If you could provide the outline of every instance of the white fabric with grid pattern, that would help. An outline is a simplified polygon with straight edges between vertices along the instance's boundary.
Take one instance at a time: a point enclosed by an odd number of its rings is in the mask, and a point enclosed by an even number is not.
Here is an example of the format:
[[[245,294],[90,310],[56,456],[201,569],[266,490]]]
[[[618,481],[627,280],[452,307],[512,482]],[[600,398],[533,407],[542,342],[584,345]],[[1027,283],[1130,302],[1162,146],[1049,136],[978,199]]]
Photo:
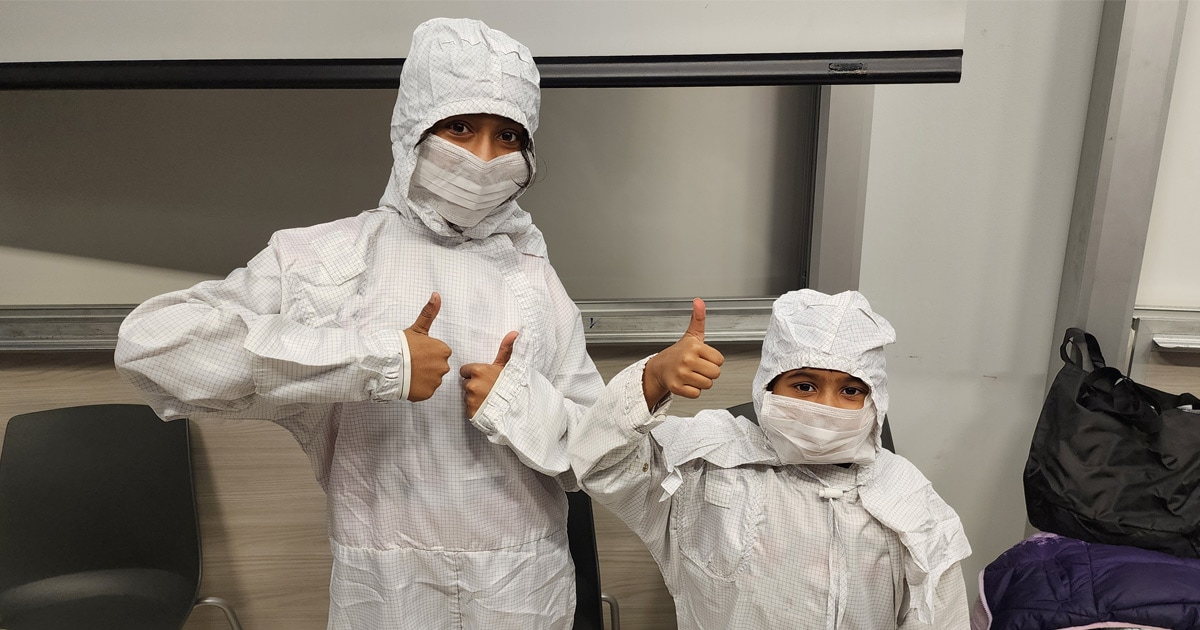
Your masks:
[[[391,131],[395,164],[380,208],[327,224],[276,232],[266,249],[226,278],[147,300],[122,323],[116,357],[117,367],[162,417],[269,419],[290,430],[306,453],[328,498],[333,565],[329,626],[336,629],[569,628],[575,603],[574,574],[565,534],[567,505],[563,489],[575,487],[565,450],[565,433],[604,386],[586,352],[580,315],[548,261],[541,234],[514,201],[460,235],[408,189],[420,134],[438,120],[454,114],[495,113],[518,121],[532,134],[537,125],[538,74],[527,48],[476,21],[437,19],[419,26],[404,66]],[[434,290],[442,295],[442,308],[429,333],[451,346],[450,370],[432,399],[413,404],[400,397],[406,387],[404,329],[411,325]],[[513,356],[475,417],[467,419],[458,368],[465,363],[491,363],[509,330],[519,330]]]
[[[705,410],[693,418],[666,417],[664,407],[649,413],[641,388],[644,360],[617,375],[570,437],[571,462],[585,490],[624,521],[650,548],[674,597],[680,629],[779,628],[862,630],[931,628],[965,630],[969,625],[965,586],[959,562],[971,552],[957,516],[909,461],[881,449],[872,465],[782,465],[760,427],[725,410]],[[816,367],[845,371],[867,382],[881,419],[888,405],[882,347],[895,338],[891,327],[857,292],[830,296],[807,290],[787,294],[776,300],[752,394],[757,406],[770,379],[793,368]]]

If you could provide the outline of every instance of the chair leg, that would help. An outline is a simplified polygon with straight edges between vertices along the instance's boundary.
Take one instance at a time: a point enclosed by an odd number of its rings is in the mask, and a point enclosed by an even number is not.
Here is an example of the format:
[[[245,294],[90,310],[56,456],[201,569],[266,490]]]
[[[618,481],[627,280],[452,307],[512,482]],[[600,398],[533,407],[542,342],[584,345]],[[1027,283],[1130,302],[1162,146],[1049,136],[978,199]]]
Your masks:
[[[216,597],[205,597],[200,599],[194,604],[193,609],[200,606],[213,606],[222,610],[232,630],[242,630],[242,627],[233,608],[226,600]]]
[[[611,630],[620,630],[619,613],[619,608],[616,598],[606,593],[601,593],[601,601],[609,605],[609,614],[611,625]]]

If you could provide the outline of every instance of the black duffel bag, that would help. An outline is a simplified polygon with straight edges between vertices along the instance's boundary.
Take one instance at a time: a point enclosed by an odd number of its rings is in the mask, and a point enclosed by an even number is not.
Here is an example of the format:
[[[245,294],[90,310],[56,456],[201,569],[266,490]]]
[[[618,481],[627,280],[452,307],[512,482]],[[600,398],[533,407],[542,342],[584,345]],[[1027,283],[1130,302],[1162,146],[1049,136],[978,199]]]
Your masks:
[[[1191,558],[1200,557],[1200,400],[1190,394],[1174,395],[1136,383],[1115,368],[1106,366],[1096,338],[1077,327],[1068,329],[1060,350],[1065,364],[1052,383],[1036,427],[1024,473],[1025,500],[1030,523],[1040,530],[1091,542],[1134,546]],[[1084,357],[1089,356],[1093,370],[1086,370]]]

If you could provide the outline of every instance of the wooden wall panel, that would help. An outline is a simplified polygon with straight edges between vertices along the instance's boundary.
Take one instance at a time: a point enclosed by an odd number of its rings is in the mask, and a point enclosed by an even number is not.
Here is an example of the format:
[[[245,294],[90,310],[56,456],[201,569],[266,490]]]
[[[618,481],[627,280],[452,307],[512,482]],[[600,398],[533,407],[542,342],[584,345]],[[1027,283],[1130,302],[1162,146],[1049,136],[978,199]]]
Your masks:
[[[301,450],[286,431],[269,422],[206,420],[192,422],[193,455],[204,556],[201,595],[224,597],[233,604],[247,630],[319,630],[326,627],[330,559],[325,520],[325,499]],[[112,353],[0,353],[0,440],[9,419],[14,415],[51,408],[102,403],[142,403],[136,392],[120,379],[112,365]],[[673,604],[654,562],[639,540],[606,509],[595,507],[603,590],[618,599],[623,630],[659,630],[675,628]],[[748,401],[759,350],[756,344],[721,346],[727,360],[722,379],[698,401],[677,399],[670,412],[687,416],[703,408],[727,407]],[[658,347],[599,347],[591,351],[605,380]],[[201,607],[189,620],[184,630],[219,630],[227,627],[219,610]]]
[[[1200,354],[1180,352],[1176,353],[1161,352],[1152,352],[1145,363],[1140,381],[1144,384],[1164,391],[1177,394],[1187,392],[1200,396]]]

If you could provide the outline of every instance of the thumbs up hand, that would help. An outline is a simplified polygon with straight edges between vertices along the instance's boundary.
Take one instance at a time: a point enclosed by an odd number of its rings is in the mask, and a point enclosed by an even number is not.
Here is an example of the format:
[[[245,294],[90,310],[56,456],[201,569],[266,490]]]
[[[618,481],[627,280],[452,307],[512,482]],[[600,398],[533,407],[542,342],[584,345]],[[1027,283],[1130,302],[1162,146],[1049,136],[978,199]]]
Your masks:
[[[415,403],[430,398],[441,384],[442,378],[449,370],[448,358],[452,355],[450,347],[440,340],[429,336],[430,329],[440,310],[441,301],[439,293],[433,292],[427,304],[422,309],[414,324],[403,331],[408,343],[412,371],[407,399]]]
[[[510,331],[502,341],[497,356],[491,364],[476,363],[464,364],[460,369],[460,376],[464,379],[463,384],[468,417],[473,417],[486,399],[503,369],[512,356],[514,343],[518,335],[517,331]]]
[[[649,409],[654,409],[668,392],[688,398],[698,398],[703,390],[711,388],[715,379],[719,377],[724,358],[721,353],[704,342],[705,306],[703,301],[698,298],[693,301],[693,311],[688,328],[679,341],[647,360],[643,376],[643,392]]]

